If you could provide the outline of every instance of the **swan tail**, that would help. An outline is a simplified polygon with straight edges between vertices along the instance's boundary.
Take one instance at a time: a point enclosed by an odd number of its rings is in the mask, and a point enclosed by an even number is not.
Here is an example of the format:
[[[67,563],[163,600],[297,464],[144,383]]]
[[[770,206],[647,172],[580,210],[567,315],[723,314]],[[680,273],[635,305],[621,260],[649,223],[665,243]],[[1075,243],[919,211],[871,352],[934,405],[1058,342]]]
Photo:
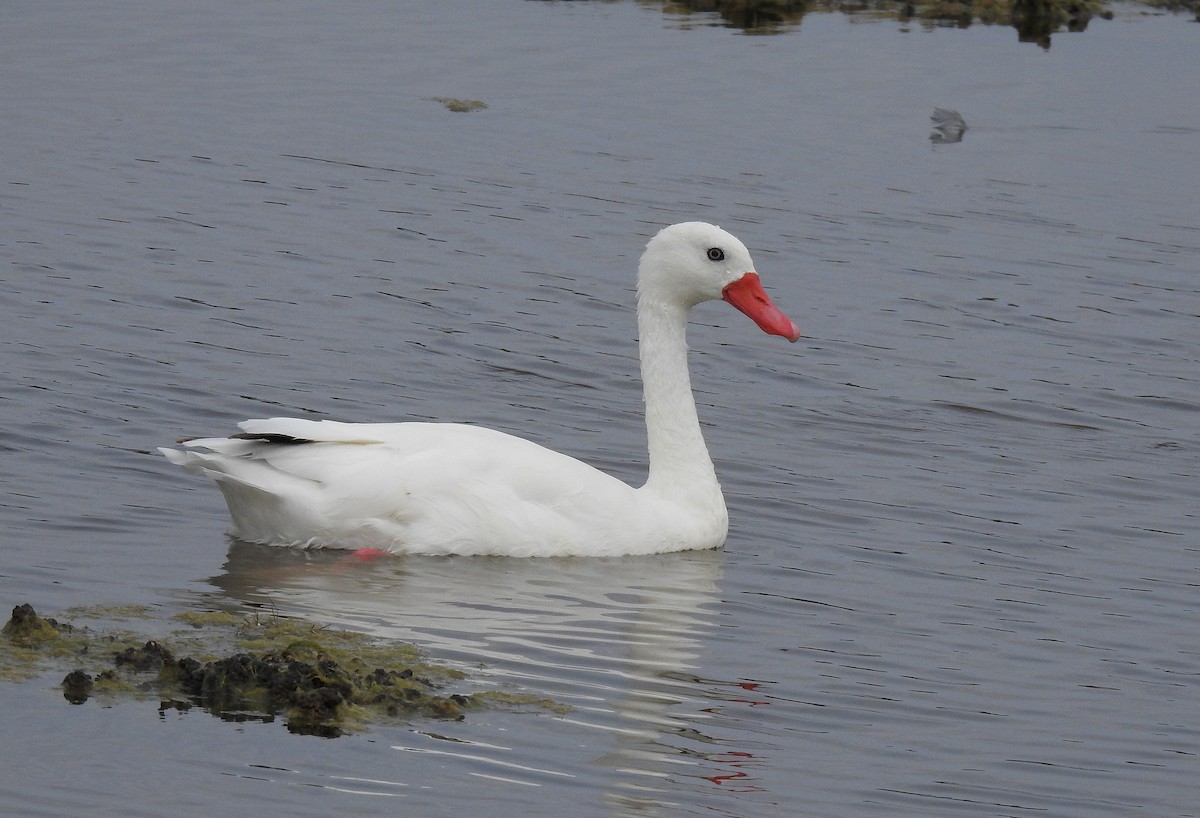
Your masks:
[[[238,538],[251,542],[297,545],[309,545],[315,541],[314,532],[322,529],[321,521],[315,518],[317,484],[305,478],[283,472],[263,461],[249,458],[240,450],[252,443],[222,438],[218,439],[187,441],[185,446],[201,446],[211,450],[202,452],[165,448],[158,449],[168,460],[188,472],[212,479],[224,497],[233,523],[233,532]]]

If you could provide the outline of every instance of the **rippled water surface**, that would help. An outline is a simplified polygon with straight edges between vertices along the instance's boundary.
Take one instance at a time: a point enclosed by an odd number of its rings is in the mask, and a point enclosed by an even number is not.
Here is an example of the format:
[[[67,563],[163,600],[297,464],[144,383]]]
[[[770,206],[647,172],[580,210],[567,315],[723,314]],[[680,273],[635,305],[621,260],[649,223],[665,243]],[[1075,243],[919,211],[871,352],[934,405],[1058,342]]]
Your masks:
[[[1002,26],[950,30],[816,14],[779,36],[753,36],[640,4],[491,2],[239,5],[215,0],[186,4],[18,4],[6,12],[0,91],[6,116],[0,148],[0,485],[0,602],[54,612],[78,605],[146,604],[158,612],[271,609],[413,642],[469,673],[464,689],[500,688],[558,699],[570,713],[474,711],[462,722],[419,722],[328,740],[141,703],[66,705],[52,678],[0,685],[6,733],[0,796],[15,815],[259,815],[917,815],[1194,816],[1200,813],[1200,208],[1200,106],[1196,97],[1197,26],[1128,8],[1039,50]],[[579,456],[633,482],[645,477],[631,279],[642,245],[662,224],[697,218],[722,223],[748,243],[769,290],[806,334],[792,347],[716,303],[696,310],[690,336],[697,397],[733,519],[724,551],[609,560],[393,559],[374,563],[228,542],[220,495],[150,452],[180,436],[227,432],[238,419],[286,414],[365,421],[434,418],[491,424]],[[960,144],[931,145],[928,119],[935,105],[960,110],[970,127]],[[488,108],[457,114],[432,97],[483,100]]]

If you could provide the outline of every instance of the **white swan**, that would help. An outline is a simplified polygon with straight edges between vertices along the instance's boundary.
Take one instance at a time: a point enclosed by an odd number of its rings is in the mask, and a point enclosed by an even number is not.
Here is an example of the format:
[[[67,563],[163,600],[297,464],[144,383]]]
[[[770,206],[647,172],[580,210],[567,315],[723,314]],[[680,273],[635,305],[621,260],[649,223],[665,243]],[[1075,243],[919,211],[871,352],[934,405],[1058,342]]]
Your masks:
[[[726,507],[701,431],[689,379],[685,334],[688,311],[699,302],[723,298],[755,321],[764,331],[797,341],[798,327],[774,306],[762,288],[745,245],[728,232],[706,223],[690,222],[665,228],[649,242],[639,264],[637,314],[649,449],[649,475],[646,484],[636,489],[575,459],[505,433],[465,424],[422,423],[364,424],[282,418],[243,421],[240,435],[181,441],[187,449],[159,449],[171,462],[215,480],[229,507],[235,537],[257,543],[377,549],[397,553],[533,556],[611,556],[721,547],[729,528]]]

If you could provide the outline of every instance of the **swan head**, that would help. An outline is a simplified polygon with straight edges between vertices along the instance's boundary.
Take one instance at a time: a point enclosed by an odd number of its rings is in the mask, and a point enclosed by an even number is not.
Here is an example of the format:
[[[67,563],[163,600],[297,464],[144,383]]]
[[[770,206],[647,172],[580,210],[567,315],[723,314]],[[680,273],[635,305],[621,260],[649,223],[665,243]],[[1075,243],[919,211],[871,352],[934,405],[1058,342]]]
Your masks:
[[[794,343],[801,334],[794,323],[773,304],[762,287],[747,248],[739,239],[717,226],[701,222],[686,222],[663,228],[647,245],[639,265],[638,286],[639,296],[678,304],[688,309],[705,300],[724,300],[754,320],[765,333],[783,336]]]

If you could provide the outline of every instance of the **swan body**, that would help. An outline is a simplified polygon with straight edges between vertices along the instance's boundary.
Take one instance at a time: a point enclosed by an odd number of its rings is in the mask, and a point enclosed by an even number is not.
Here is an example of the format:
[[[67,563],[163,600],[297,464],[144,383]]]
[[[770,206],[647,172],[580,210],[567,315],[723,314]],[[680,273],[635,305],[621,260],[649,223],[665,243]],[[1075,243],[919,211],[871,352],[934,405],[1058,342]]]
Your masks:
[[[665,228],[648,243],[638,268],[638,327],[649,449],[649,477],[638,489],[571,457],[508,434],[467,424],[410,422],[372,424],[286,418],[246,420],[232,437],[183,440],[184,449],[159,449],[173,464],[213,479],[227,500],[235,536],[246,541],[284,545],[371,548],[397,553],[532,556],[616,556],[720,547],[729,528],[725,503],[701,431],[690,386],[685,335],[688,311],[699,302],[724,298],[769,332],[796,341],[800,331],[765,295],[744,244],[716,226],[692,221]]]

